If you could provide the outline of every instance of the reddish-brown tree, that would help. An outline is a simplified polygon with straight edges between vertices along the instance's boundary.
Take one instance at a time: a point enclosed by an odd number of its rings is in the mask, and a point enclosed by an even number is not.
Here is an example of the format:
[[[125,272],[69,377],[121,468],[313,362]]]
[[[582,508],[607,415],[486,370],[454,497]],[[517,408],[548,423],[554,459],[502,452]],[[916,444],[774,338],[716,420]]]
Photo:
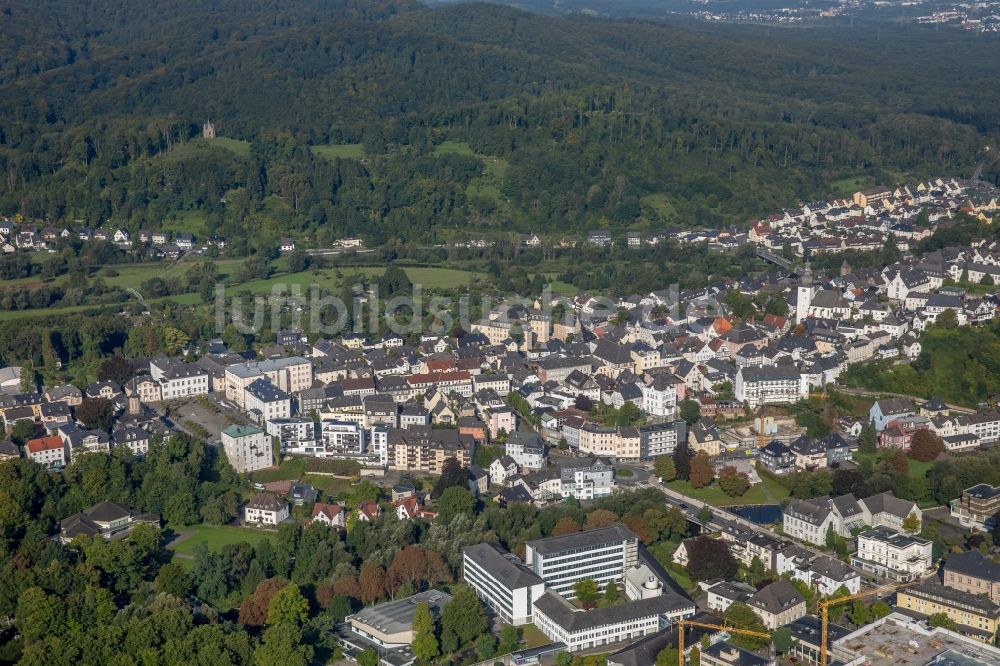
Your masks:
[[[372,562],[366,562],[361,568],[358,581],[361,595],[360,600],[367,604],[381,599],[387,591],[386,578],[385,572],[381,566]]]
[[[927,429],[921,429],[914,434],[912,439],[910,452],[912,457],[916,460],[924,462],[930,462],[934,460],[944,451],[945,447],[943,439]]]
[[[570,517],[563,517],[556,523],[553,529],[552,536],[559,536],[581,531],[581,525]]]
[[[268,608],[273,597],[290,582],[281,577],[273,577],[264,580],[259,583],[252,594],[245,598],[240,604],[238,620],[241,624],[258,627],[266,625]]]
[[[588,514],[586,518],[586,525],[587,529],[595,529],[609,526],[619,522],[619,516],[613,512],[605,509],[596,509]]]
[[[353,576],[344,576],[333,581],[333,593],[336,595],[343,595],[351,598],[360,600],[361,596],[361,591],[357,577]]]
[[[689,482],[693,488],[702,488],[711,484],[714,478],[714,468],[710,458],[706,452],[700,451],[691,459],[690,468],[690,477]]]

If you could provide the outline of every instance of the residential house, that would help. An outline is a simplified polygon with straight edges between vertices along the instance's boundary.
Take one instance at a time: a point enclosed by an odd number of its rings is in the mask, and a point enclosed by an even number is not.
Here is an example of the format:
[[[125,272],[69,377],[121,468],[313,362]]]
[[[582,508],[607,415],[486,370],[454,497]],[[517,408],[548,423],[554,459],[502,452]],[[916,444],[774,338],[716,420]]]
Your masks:
[[[244,506],[244,523],[250,525],[264,526],[271,525],[276,526],[289,518],[289,506],[287,502],[267,493],[258,493]]]

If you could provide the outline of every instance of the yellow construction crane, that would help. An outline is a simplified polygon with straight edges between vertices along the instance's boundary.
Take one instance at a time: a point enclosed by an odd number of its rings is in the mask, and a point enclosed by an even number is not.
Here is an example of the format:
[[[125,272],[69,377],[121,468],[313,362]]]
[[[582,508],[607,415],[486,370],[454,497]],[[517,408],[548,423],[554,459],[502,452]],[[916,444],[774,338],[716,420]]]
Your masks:
[[[844,603],[882,594],[887,594],[917,584],[919,580],[907,583],[899,584],[890,584],[868,589],[852,595],[827,599],[819,602],[818,606],[821,617],[820,666],[827,666],[828,622],[830,608]]]
[[[741,629],[725,625],[718,625],[683,619],[677,622],[678,630],[678,643],[679,661],[678,666],[685,666],[685,655],[684,636],[686,627],[697,627],[727,632],[733,634],[761,638],[770,639],[772,635],[768,632],[763,632],[751,630]]]

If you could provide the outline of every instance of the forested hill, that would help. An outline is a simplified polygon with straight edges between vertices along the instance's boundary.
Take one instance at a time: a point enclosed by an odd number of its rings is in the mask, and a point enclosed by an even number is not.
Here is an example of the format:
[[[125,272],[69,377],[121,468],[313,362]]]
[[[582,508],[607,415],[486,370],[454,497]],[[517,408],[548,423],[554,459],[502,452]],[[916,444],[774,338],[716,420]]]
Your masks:
[[[10,0],[0,12],[0,212],[154,228],[180,213],[203,217],[199,231],[268,242],[281,233],[315,234],[317,242],[351,233],[378,239],[426,240],[445,230],[580,230],[589,228],[738,223],[796,201],[829,194],[836,180],[861,175],[873,183],[931,175],[970,175],[1000,127],[1000,41],[900,25],[877,36],[874,30],[782,29],[539,16],[496,5],[458,5],[430,9],[408,0],[188,0],[93,3],[64,0]],[[220,136],[248,143],[197,140],[206,118],[216,122]],[[998,177],[991,163],[985,176]]]

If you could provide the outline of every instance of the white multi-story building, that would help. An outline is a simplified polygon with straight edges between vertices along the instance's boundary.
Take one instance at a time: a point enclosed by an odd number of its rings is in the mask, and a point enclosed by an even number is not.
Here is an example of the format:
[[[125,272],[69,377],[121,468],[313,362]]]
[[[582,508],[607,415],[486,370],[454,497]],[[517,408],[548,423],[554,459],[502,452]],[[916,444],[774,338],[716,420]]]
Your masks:
[[[638,536],[625,526],[618,524],[608,527],[526,542],[525,565],[544,581],[551,590],[565,597],[572,598],[576,596],[572,586],[575,582],[587,579],[595,580],[602,588],[608,582],[618,582],[631,569],[638,565]]]
[[[544,581],[518,561],[516,557],[491,544],[478,544],[464,548],[463,556],[463,577],[489,609],[505,623],[517,626],[532,623],[533,603],[538,600],[545,591]]]
[[[806,583],[810,588],[818,591],[821,595],[828,596],[834,594],[840,587],[844,587],[850,594],[857,594],[861,587],[861,577],[859,573],[843,562],[827,556],[820,556],[811,562],[805,562],[792,570],[792,578]]]
[[[672,418],[676,415],[678,394],[676,385],[668,381],[664,375],[657,375],[652,382],[641,387],[643,399],[641,408],[648,414],[655,417]]]
[[[244,409],[261,424],[271,420],[291,418],[291,399],[289,395],[265,379],[261,378],[250,383],[245,389],[244,402]]]
[[[269,435],[278,439],[282,453],[288,453],[298,455],[317,455],[318,441],[315,422],[311,418],[305,417],[294,417],[285,419],[273,419],[266,422],[266,429]]]
[[[210,388],[210,380],[208,372],[194,363],[181,363],[173,359],[159,358],[150,362],[150,377],[160,384],[160,399],[168,400],[200,395],[208,395]]]
[[[767,404],[790,404],[808,396],[807,383],[803,381],[800,372],[794,367],[763,366],[759,367],[748,366],[740,368],[736,375],[734,386],[734,396],[737,401],[748,403],[752,410]]]
[[[682,420],[661,423],[655,423],[639,426],[640,444],[640,458],[649,459],[664,455],[673,455],[679,441],[686,441],[687,436],[686,423]]]
[[[61,438],[57,436],[49,436],[26,441],[25,445],[26,457],[49,469],[61,469],[67,464],[66,446]]]
[[[375,425],[370,428],[368,432],[368,451],[374,461],[377,461],[378,465],[382,467],[388,466],[389,458],[389,427],[382,425]]]
[[[825,545],[827,533],[832,525],[836,532],[835,517],[829,502],[821,500],[815,501],[792,501],[785,510],[783,516],[783,533],[790,537],[816,545]]]
[[[540,437],[532,433],[516,431],[509,434],[506,445],[506,454],[515,460],[520,468],[536,470],[541,468],[544,464],[545,458],[545,446]]]
[[[350,458],[364,455],[366,448],[366,431],[359,423],[331,420],[323,420],[320,424],[320,437],[325,457]]]
[[[244,523],[258,525],[277,525],[289,518],[289,506],[287,502],[267,493],[258,493],[244,506]]]
[[[559,494],[565,497],[574,497],[579,500],[590,500],[610,495],[616,486],[614,468],[610,460],[603,458],[593,458],[591,459],[570,459],[563,462],[558,466],[559,480]]]
[[[885,527],[878,527],[859,533],[857,541],[857,551],[852,557],[852,564],[855,568],[900,582],[907,582],[919,579],[931,571],[933,559],[931,541],[918,537],[902,534]]]
[[[565,599],[549,590],[534,605],[534,623],[551,641],[565,643],[567,652],[575,652],[635,639],[664,630],[679,620],[693,615],[696,611],[695,604],[689,600],[676,594],[661,594],[623,604],[582,612]]]
[[[273,460],[271,435],[260,428],[249,425],[232,425],[221,431],[221,441],[228,460],[233,469],[239,473],[246,473],[272,466]]]

